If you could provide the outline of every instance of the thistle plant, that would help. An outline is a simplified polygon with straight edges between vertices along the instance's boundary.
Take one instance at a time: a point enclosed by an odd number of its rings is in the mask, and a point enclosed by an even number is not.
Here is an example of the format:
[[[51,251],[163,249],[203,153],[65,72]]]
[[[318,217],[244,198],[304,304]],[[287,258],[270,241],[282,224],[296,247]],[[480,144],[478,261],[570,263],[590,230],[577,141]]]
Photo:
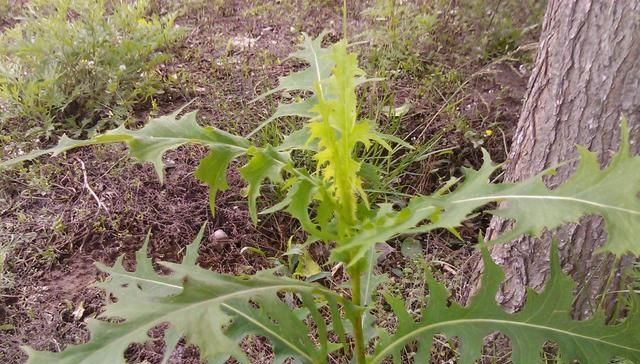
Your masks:
[[[494,300],[504,273],[491,260],[485,245],[504,242],[523,234],[537,235],[587,215],[600,215],[605,219],[608,240],[601,250],[619,255],[640,253],[637,237],[640,233],[640,158],[630,155],[627,128],[623,121],[621,147],[608,166],[601,170],[596,155],[580,147],[578,168],[571,178],[552,191],[545,186],[540,175],[518,183],[490,183],[490,177],[497,169],[485,151],[485,162],[479,170],[465,169],[463,178],[453,179],[433,195],[412,197],[402,209],[370,199],[358,172],[361,166],[357,151],[378,144],[388,149],[395,139],[377,131],[375,121],[359,119],[356,89],[368,80],[346,40],[323,48],[324,33],[314,39],[305,35],[302,45],[292,56],[308,63],[307,68],[279,79],[279,86],[266,94],[283,91],[300,92],[308,97],[293,103],[281,104],[267,123],[281,116],[294,115],[309,120],[298,130],[286,137],[280,145],[253,145],[250,135],[242,138],[209,126],[198,125],[195,111],[180,116],[182,110],[153,120],[137,131],[121,127],[83,142],[64,137],[55,148],[34,153],[3,163],[7,165],[49,153],[57,154],[81,146],[119,142],[127,144],[133,158],[151,163],[162,180],[164,152],[186,144],[200,144],[211,150],[196,169],[195,176],[210,187],[210,207],[214,214],[216,193],[228,187],[226,175],[231,162],[244,156],[240,174],[248,185],[248,207],[254,224],[260,215],[283,210],[297,220],[307,236],[307,244],[326,244],[331,250],[330,263],[342,265],[349,278],[341,290],[276,274],[272,269],[240,277],[207,271],[196,264],[198,248],[205,227],[188,248],[182,263],[161,263],[172,272],[167,275],[157,273],[146,255],[147,242],[137,254],[135,271],[126,271],[120,258],[112,267],[97,265],[112,278],[97,285],[118,299],[100,317],[118,320],[89,320],[90,341],[56,353],[29,350],[29,363],[125,363],[123,353],[130,344],[147,340],[148,329],[166,323],[164,364],[181,337],[198,347],[202,358],[210,363],[223,363],[231,357],[245,364],[250,362],[238,343],[252,334],[267,338],[272,344],[276,362],[327,363],[330,356],[339,356],[358,364],[395,362],[428,363],[434,334],[459,338],[459,363],[473,363],[480,355],[485,336],[497,331],[511,338],[513,363],[539,363],[541,348],[546,341],[556,342],[563,361],[577,360],[583,363],[605,363],[617,356],[640,361],[640,314],[635,296],[626,321],[616,325],[606,325],[601,311],[588,320],[573,321],[570,314],[574,284],[560,269],[556,248],[552,249],[550,280],[542,294],[530,290],[525,306],[517,314],[506,313]],[[429,275],[429,304],[417,317],[406,310],[403,298],[383,294],[399,325],[392,331],[377,326],[371,312],[372,300],[385,276],[376,274],[376,245],[406,234],[423,233],[438,229],[454,230],[490,202],[504,202],[492,214],[513,220],[513,228],[490,242],[481,243],[485,268],[480,288],[466,307],[448,301],[449,292]],[[286,192],[284,200],[258,213],[257,201],[264,183],[277,185]],[[293,151],[312,156],[314,163],[301,163]],[[410,358],[404,355],[408,349],[416,352]]]

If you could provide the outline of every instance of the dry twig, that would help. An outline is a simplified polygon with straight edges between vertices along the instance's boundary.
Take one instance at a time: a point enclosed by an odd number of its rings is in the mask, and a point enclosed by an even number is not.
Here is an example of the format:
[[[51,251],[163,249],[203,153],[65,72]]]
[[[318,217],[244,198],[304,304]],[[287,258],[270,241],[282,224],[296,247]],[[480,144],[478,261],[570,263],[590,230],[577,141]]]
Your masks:
[[[98,210],[103,209],[105,210],[108,215],[109,213],[108,209],[106,206],[99,198],[95,192],[93,190],[88,183],[88,179],[84,162],[79,158],[75,158],[77,159],[81,165],[81,169],[83,174],[84,187],[86,188],[96,201],[98,205]]]

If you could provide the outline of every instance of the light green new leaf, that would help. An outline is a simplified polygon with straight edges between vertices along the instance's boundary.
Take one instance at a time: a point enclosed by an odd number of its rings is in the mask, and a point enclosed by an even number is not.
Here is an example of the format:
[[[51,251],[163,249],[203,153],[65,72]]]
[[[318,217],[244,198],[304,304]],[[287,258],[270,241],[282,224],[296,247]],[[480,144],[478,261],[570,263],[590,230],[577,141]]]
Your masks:
[[[356,54],[348,52],[346,42],[342,41],[332,45],[330,57],[335,64],[330,77],[323,81],[323,85],[316,85],[316,95],[319,101],[311,111],[315,115],[308,124],[310,135],[307,143],[317,143],[318,151],[314,157],[317,162],[317,170],[329,187],[329,191],[335,202],[338,215],[345,225],[352,224],[356,218],[357,201],[358,197],[362,198],[368,206],[366,193],[362,190],[362,181],[358,174],[361,163],[354,158],[356,147],[361,144],[368,148],[372,140],[379,139],[372,124],[367,121],[359,121],[357,117],[357,102],[356,89],[358,77],[364,76],[364,71],[359,68]],[[342,235],[347,235],[346,231],[341,231]]]
[[[582,363],[608,363],[613,357],[621,357],[638,362],[640,358],[640,308],[637,296],[626,320],[619,325],[606,325],[604,314],[600,311],[588,320],[576,321],[571,318],[574,282],[561,271],[556,245],[552,250],[550,279],[543,293],[537,293],[533,290],[527,291],[527,302],[520,312],[513,314],[506,313],[494,300],[504,276],[501,269],[491,259],[486,249],[482,250],[485,269],[480,289],[467,307],[448,303],[449,294],[443,285],[429,277],[430,298],[428,307],[423,310],[420,321],[415,321],[407,311],[403,300],[390,296],[385,297],[399,320],[396,332],[382,336],[370,360],[372,364],[380,363],[391,356],[394,363],[401,363],[402,350],[409,344],[416,342],[419,348],[414,363],[429,363],[429,354],[434,334],[444,334],[450,337],[459,337],[460,364],[470,364],[480,357],[484,337],[497,331],[510,338],[512,346],[512,360],[516,364],[540,363],[540,352],[545,342],[550,341],[557,343],[563,364],[576,360]]]
[[[116,298],[118,302],[109,304],[101,317],[119,319],[111,322],[91,320],[87,323],[92,337],[88,343],[71,346],[61,353],[41,352],[26,348],[31,364],[48,363],[73,364],[110,364],[125,363],[124,353],[131,343],[142,342],[150,339],[147,334],[150,329],[162,323],[169,323],[169,347],[175,346],[176,337],[185,337],[188,343],[198,346],[202,358],[212,363],[225,363],[231,356],[244,363],[250,363],[238,345],[246,335],[254,334],[267,337],[277,350],[277,362],[281,363],[289,358],[306,363],[325,363],[330,352],[338,348],[327,340],[329,330],[324,318],[320,315],[316,301],[323,301],[337,310],[339,306],[348,305],[340,296],[320,286],[277,276],[265,271],[250,277],[233,277],[205,270],[195,265],[195,254],[204,229],[202,229],[197,239],[189,248],[182,264],[162,263],[173,271],[169,276],[155,273],[150,259],[146,258],[143,249],[137,255],[137,269],[131,272],[125,270],[120,259],[112,268],[99,265],[101,269],[110,275],[111,279],[97,285]],[[299,310],[279,298],[285,292],[298,293],[306,313],[301,315]],[[307,317],[311,319],[319,339],[316,345],[310,336],[310,330],[305,321]],[[333,326],[344,332],[342,322],[332,322]],[[339,318],[339,313],[332,318]]]

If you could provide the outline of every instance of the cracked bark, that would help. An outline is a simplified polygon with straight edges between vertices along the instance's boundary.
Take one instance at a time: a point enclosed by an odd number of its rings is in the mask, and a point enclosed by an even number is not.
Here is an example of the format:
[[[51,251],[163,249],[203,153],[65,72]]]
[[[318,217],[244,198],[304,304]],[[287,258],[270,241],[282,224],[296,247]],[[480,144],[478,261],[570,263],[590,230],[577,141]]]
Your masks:
[[[580,144],[600,154],[600,161],[604,166],[619,145],[619,121],[622,114],[629,120],[633,154],[640,150],[640,36],[640,1],[578,0],[549,0],[535,63],[529,82],[528,91],[506,166],[506,181],[517,181],[538,173],[549,167],[575,159],[577,155],[575,145]],[[610,256],[593,253],[606,239],[601,218],[587,217],[578,224],[569,225],[557,231],[563,267],[579,284],[574,305],[574,318],[585,318],[591,314],[600,295],[615,288],[621,279],[619,274],[612,275],[629,259],[615,260]],[[514,311],[521,307],[525,298],[525,287],[542,288],[548,275],[550,233],[539,239],[524,237],[508,244],[493,247],[492,254],[494,260],[504,266],[506,279],[497,299],[508,310]],[[564,180],[575,170],[575,163],[569,163],[559,169],[559,173],[545,181],[551,188]],[[510,227],[508,222],[494,218],[487,233],[488,238]],[[482,268],[478,266],[475,272],[477,277]],[[613,300],[609,300],[608,312]]]

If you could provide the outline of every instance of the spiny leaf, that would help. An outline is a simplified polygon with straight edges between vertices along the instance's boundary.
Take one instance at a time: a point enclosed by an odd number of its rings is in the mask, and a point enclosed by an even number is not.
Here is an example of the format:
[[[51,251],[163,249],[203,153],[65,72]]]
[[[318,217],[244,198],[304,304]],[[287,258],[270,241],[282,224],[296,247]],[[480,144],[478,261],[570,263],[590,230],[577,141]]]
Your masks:
[[[621,128],[621,142],[619,152],[614,155],[607,167],[601,169],[596,154],[588,151],[582,147],[578,147],[579,161],[576,171],[569,179],[554,189],[547,188],[542,179],[543,175],[539,175],[519,183],[490,184],[488,178],[495,168],[486,163],[478,173],[467,173],[463,184],[454,193],[440,197],[436,204],[445,210],[440,217],[444,220],[454,221],[462,217],[462,211],[469,211],[492,201],[506,201],[506,206],[491,213],[514,221],[513,228],[497,238],[493,243],[509,241],[523,234],[538,236],[546,229],[552,229],[570,222],[578,222],[581,217],[589,215],[603,216],[608,237],[606,244],[600,249],[620,256],[627,253],[640,254],[640,246],[637,239],[640,233],[640,157],[631,155],[629,148],[628,130],[627,123],[623,120]],[[484,159],[490,160],[487,154]]]
[[[218,149],[228,149],[240,154],[245,152],[250,144],[244,139],[211,127],[202,127],[197,124],[195,111],[186,114],[181,118],[177,118],[177,113],[163,116],[153,120],[140,130],[129,130],[123,127],[108,132],[101,136],[97,136],[97,140],[103,139],[113,142],[126,142],[129,146],[131,155],[142,161],[153,163],[158,175],[162,181],[164,174],[162,157],[165,152],[185,144],[202,144],[209,147],[214,151]]]
[[[71,149],[91,145],[123,142],[128,145],[132,156],[141,161],[152,163],[162,182],[164,174],[164,165],[162,158],[165,152],[185,144],[200,144],[209,148],[210,152],[200,163],[194,175],[201,181],[210,186],[210,203],[212,214],[214,211],[216,193],[228,187],[226,175],[230,162],[236,158],[251,151],[252,158],[243,169],[243,175],[249,183],[251,212],[255,220],[255,199],[259,193],[259,185],[265,177],[274,181],[278,180],[278,173],[284,165],[288,163],[288,152],[278,152],[271,145],[261,149],[251,148],[248,140],[211,127],[201,127],[196,120],[196,112],[191,112],[178,119],[181,109],[171,114],[150,120],[146,126],[138,130],[130,130],[122,126],[88,140],[75,140],[63,136],[57,146],[46,150],[39,150],[17,158],[0,163],[0,166],[8,166],[49,153],[56,155]]]
[[[200,161],[199,165],[194,174],[197,179],[209,186],[209,200],[212,216],[215,211],[215,200],[218,191],[223,191],[227,189],[228,185],[226,177],[226,172],[231,161],[241,155],[243,153],[227,148],[217,148],[214,150],[210,151],[208,155]]]
[[[326,224],[324,226],[314,223],[309,213],[309,207],[312,203],[314,199],[314,195],[318,192],[318,188],[313,184],[310,176],[304,176],[309,178],[299,178],[293,183],[284,199],[279,203],[261,213],[272,213],[279,210],[284,209],[292,216],[298,220],[304,230],[309,234],[311,238],[318,239],[322,239],[326,241],[334,240],[336,237],[332,232],[328,231]]]
[[[391,204],[380,204],[374,218],[366,219],[359,223],[357,232],[352,236],[345,240],[343,244],[333,249],[331,256],[332,260],[347,263],[349,267],[356,264],[365,257],[376,244],[386,242],[394,237],[407,232],[425,220],[433,217],[440,210],[435,206],[423,206],[413,199],[407,207],[399,211],[395,211]],[[434,229],[437,226],[427,225]]]
[[[291,194],[291,202],[287,208],[287,212],[297,219],[307,233],[311,235],[311,237],[331,241],[337,237],[327,230],[328,226],[315,225],[310,217],[308,209],[313,200],[313,196],[317,190],[308,180],[300,180],[300,182],[290,190]]]
[[[264,121],[249,134],[246,137],[250,137],[256,134],[260,130],[270,123],[279,118],[287,116],[297,116],[307,118],[313,117],[311,110],[317,102],[316,96],[312,96],[303,100],[287,104],[279,104],[275,112],[269,118]]]
[[[101,317],[120,319],[116,322],[90,320],[87,325],[91,333],[91,340],[85,344],[70,346],[62,353],[40,352],[27,348],[30,363],[79,363],[104,364],[125,363],[124,352],[130,344],[148,340],[147,331],[161,323],[168,323],[168,347],[175,346],[176,337],[185,337],[188,343],[198,346],[202,358],[212,363],[222,363],[232,357],[244,363],[250,363],[238,345],[246,335],[256,334],[269,338],[277,351],[277,363],[283,363],[288,357],[308,363],[326,363],[328,353],[339,347],[329,343],[327,325],[318,310],[317,301],[324,301],[337,310],[340,305],[350,305],[338,295],[320,286],[282,277],[277,277],[266,271],[249,277],[238,277],[228,276],[202,269],[195,265],[195,252],[204,232],[203,228],[195,242],[190,246],[182,264],[162,263],[173,272],[167,276],[155,273],[151,262],[141,249],[136,256],[137,269],[130,273],[122,267],[120,259],[112,268],[100,266],[102,270],[110,274],[112,279],[97,285],[116,297],[117,302],[109,304]],[[307,313],[302,314],[279,297],[284,292],[297,292]],[[304,321],[308,316],[313,320],[315,329],[321,339],[317,346],[311,338],[309,329]],[[335,323],[340,331],[344,331],[341,322]],[[331,317],[340,318],[339,312]]]
[[[330,48],[322,47],[322,41],[328,33],[325,30],[314,39],[305,33],[303,33],[303,41],[298,50],[292,53],[288,58],[296,58],[304,61],[310,66],[302,70],[279,78],[279,86],[259,96],[256,100],[263,98],[271,94],[281,91],[294,91],[298,90],[315,92],[315,84],[329,77],[334,66],[334,62],[328,58],[330,52]]]
[[[109,280],[97,283],[94,286],[104,289],[108,294],[116,296],[121,295],[123,289],[139,290],[140,292],[154,297],[159,296],[165,296],[179,293],[181,282],[184,277],[176,274],[164,275],[158,275],[153,267],[152,261],[147,254],[148,245],[151,235],[149,232],[142,246],[135,254],[136,262],[136,271],[127,271],[123,264],[123,256],[118,257],[113,266],[109,267],[99,262],[96,263],[97,268],[110,276]],[[186,252],[181,263],[187,266],[195,266],[199,247],[205,232],[206,224],[203,224],[193,242],[186,247]],[[135,281],[135,288],[129,284]]]
[[[28,154],[0,163],[0,166],[9,166],[24,161],[33,159],[46,154],[53,154],[54,156],[74,148],[91,145],[118,143],[122,142],[128,145],[131,155],[140,161],[152,163],[161,181],[164,176],[164,165],[162,158],[165,152],[186,144],[199,144],[207,146],[214,152],[230,153],[236,156],[245,153],[250,143],[245,139],[212,127],[201,127],[196,120],[196,111],[188,113],[180,118],[178,116],[182,109],[180,109],[171,114],[152,119],[143,128],[136,130],[127,129],[123,126],[96,136],[88,140],[73,140],[63,135],[57,146],[44,150],[37,150]],[[216,185],[220,187],[220,178],[215,178]]]
[[[132,342],[143,342],[148,339],[147,330],[154,326],[153,322],[154,317],[147,317],[141,315],[134,320],[130,320],[123,324],[116,324],[92,319],[88,321],[87,327],[91,334],[91,341],[86,344],[71,346],[61,353],[40,352],[27,347],[23,348],[29,355],[28,363],[59,363],[63,364],[80,363],[125,363],[123,352]],[[158,297],[166,297],[180,293],[184,276],[179,274],[160,275],[155,272],[151,260],[146,253],[150,236],[148,235],[141,248],[136,253],[136,271],[127,271],[122,264],[123,256],[119,257],[111,268],[99,263],[95,264],[102,271],[109,274],[110,279],[94,284],[106,291],[108,296],[112,296],[130,303],[130,308],[136,309],[134,303],[138,297],[143,297],[148,301],[152,301]],[[198,235],[192,244],[187,247],[187,253],[183,261],[184,265],[194,265],[193,251],[197,251],[204,232],[204,224]],[[174,330],[166,332],[169,348],[172,344],[175,334]],[[149,325],[147,329],[139,328]]]
[[[277,148],[279,151],[294,150],[294,149],[303,150],[317,151],[317,143],[308,143],[310,132],[309,128],[305,126],[302,128],[293,132],[289,135],[285,137],[283,141]]]
[[[473,215],[475,210],[491,202],[506,202],[506,206],[490,212],[502,217],[514,220],[513,228],[489,243],[505,242],[524,234],[538,236],[546,229],[553,229],[570,222],[576,222],[583,216],[598,215],[604,218],[608,240],[600,250],[619,255],[627,253],[640,254],[640,245],[636,239],[640,234],[640,157],[630,155],[627,124],[623,120],[621,150],[613,156],[608,166],[601,169],[595,154],[580,147],[578,166],[572,177],[554,189],[547,188],[543,181],[544,173],[518,183],[490,183],[490,177],[498,167],[492,163],[488,153],[484,152],[484,164],[479,170],[465,169],[463,182],[459,182],[452,193],[413,197],[406,208],[396,211],[380,209],[374,218],[362,221],[357,229],[357,233],[333,252],[333,258],[351,265],[362,259],[370,247],[390,239],[400,234],[428,232],[439,228],[456,228]]]
[[[305,33],[302,34],[304,38],[299,50],[291,54],[289,58],[296,58],[304,61],[310,66],[302,70],[283,77],[279,77],[279,86],[257,97],[254,101],[261,99],[276,92],[285,91],[299,91],[316,92],[316,85],[328,78],[334,65],[333,61],[329,59],[330,49],[322,47],[322,42],[327,33],[326,31],[321,33],[315,40]],[[246,137],[252,136],[269,123],[278,118],[284,116],[297,116],[310,117],[309,112],[317,101],[313,96],[306,99],[288,104],[279,104],[274,114],[262,123]]]
[[[555,244],[552,249],[550,280],[542,294],[531,290],[527,292],[527,302],[520,312],[513,314],[506,313],[494,300],[504,276],[500,267],[493,263],[487,250],[483,247],[483,256],[485,269],[480,289],[466,308],[456,303],[448,304],[448,292],[444,286],[429,276],[430,300],[428,307],[423,310],[420,321],[415,321],[406,311],[405,304],[401,299],[390,296],[385,297],[399,320],[397,331],[390,335],[382,335],[370,362],[374,364],[383,362],[387,357],[393,357],[394,363],[400,363],[402,350],[412,342],[418,343],[420,349],[414,363],[429,363],[429,350],[435,334],[442,334],[460,339],[460,364],[472,363],[480,356],[484,338],[497,330],[511,339],[513,360],[514,364],[539,362],[540,351],[545,342],[552,341],[558,344],[560,355],[565,364],[577,359],[580,363],[608,363],[613,357],[622,357],[636,361],[640,361],[640,308],[636,295],[627,319],[619,325],[606,325],[603,312],[598,311],[590,320],[578,321],[571,319],[574,282],[562,272]]]
[[[52,148],[41,150],[35,150],[12,159],[1,162],[0,167],[7,167],[15,165],[25,161],[32,160],[44,155],[49,154],[55,156],[72,149],[88,145],[101,144],[93,140],[75,140],[63,135],[56,146]]]
[[[248,183],[248,199],[250,215],[254,223],[257,223],[257,213],[256,200],[260,193],[260,187],[263,181],[267,179],[277,183],[282,181],[281,171],[287,165],[291,163],[288,153],[278,151],[269,144],[264,148],[251,147],[247,152],[251,157],[250,161],[243,167],[239,170],[242,176]]]

